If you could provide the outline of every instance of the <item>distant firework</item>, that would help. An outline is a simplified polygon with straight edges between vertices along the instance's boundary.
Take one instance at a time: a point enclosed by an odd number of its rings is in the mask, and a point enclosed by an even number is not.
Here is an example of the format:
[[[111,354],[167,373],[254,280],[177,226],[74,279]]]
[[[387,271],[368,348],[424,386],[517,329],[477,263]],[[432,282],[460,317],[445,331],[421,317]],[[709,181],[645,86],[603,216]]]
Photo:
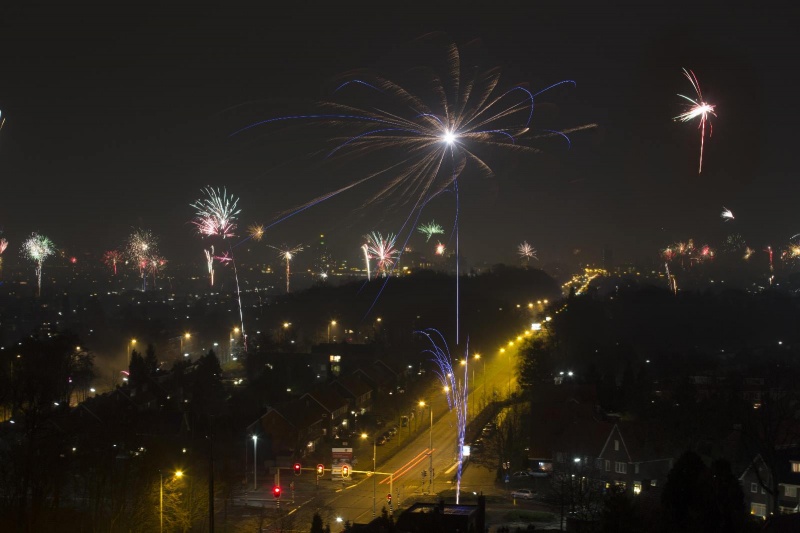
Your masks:
[[[361,248],[363,252],[366,266],[366,269],[368,281],[370,280],[370,260],[369,247],[367,244],[363,244]]]
[[[749,259],[752,255],[756,251],[748,247],[746,247],[744,252],[743,259],[745,260],[749,260]]]
[[[0,255],[5,251],[8,246],[8,242],[5,238],[1,238],[3,239],[0,239]]]
[[[723,206],[723,210],[721,214],[721,218],[726,222],[732,220],[735,218],[732,212],[728,209],[724,207]]]
[[[438,224],[434,221],[429,222],[429,223],[421,225],[417,228],[419,232],[426,236],[426,241],[427,243],[434,234],[443,234],[444,230],[441,225]]]
[[[290,277],[291,273],[290,268],[290,263],[298,253],[305,249],[301,244],[294,247],[288,247],[284,245],[283,247],[270,246],[279,252],[279,257],[285,261],[286,267],[286,292],[290,293]]]
[[[55,248],[51,240],[34,232],[23,244],[23,254],[36,265],[35,269],[38,285],[38,294],[41,295],[41,280],[44,261],[55,252]]]
[[[249,237],[256,241],[260,241],[264,235],[265,229],[262,225],[255,224],[248,227],[248,231]]]
[[[526,241],[523,241],[518,247],[518,255],[528,264],[531,259],[538,259],[536,250]]]
[[[723,247],[724,251],[729,252],[736,252],[745,248],[746,248],[746,244],[743,238],[740,234],[736,233],[730,235],[726,237]]]
[[[206,197],[198,200],[192,204],[196,211],[196,215],[192,222],[196,227],[199,233],[208,236],[220,236],[224,238],[233,237],[236,226],[236,219],[240,211],[237,207],[238,199],[232,195],[228,195],[225,189],[221,191],[208,186],[203,191]]]
[[[119,251],[115,250],[111,250],[104,253],[103,259],[103,263],[110,268],[112,268],[114,275],[117,275],[117,264],[122,261],[122,255]]]
[[[214,266],[213,264],[215,259],[214,254],[214,248],[215,247],[211,246],[210,250],[204,250],[204,254],[206,258],[207,269],[208,269],[210,280],[210,286],[214,286]]]
[[[435,254],[441,256],[445,255],[446,248],[444,244],[440,242],[436,246],[435,250]]]
[[[691,98],[687,96],[679,94],[677,95],[691,103],[686,111],[673,119],[682,122],[688,122],[699,117],[699,123],[698,127],[701,132],[700,155],[699,169],[698,173],[702,172],[703,153],[706,122],[709,126],[709,137],[711,136],[712,130],[712,125],[708,119],[709,115],[716,116],[714,112],[715,106],[707,103],[703,99],[699,83],[695,75],[691,70],[683,69],[684,76],[690,81],[695,91],[696,99]]]
[[[138,266],[142,280],[142,291],[146,290],[148,264],[151,258],[157,254],[157,241],[149,230],[137,229],[129,238],[126,252],[129,259]]]
[[[385,239],[379,232],[373,232],[366,236],[367,242],[368,252],[371,258],[375,259],[376,263],[376,271],[384,277],[389,275],[395,264],[400,252],[396,247],[396,236],[390,233]]]

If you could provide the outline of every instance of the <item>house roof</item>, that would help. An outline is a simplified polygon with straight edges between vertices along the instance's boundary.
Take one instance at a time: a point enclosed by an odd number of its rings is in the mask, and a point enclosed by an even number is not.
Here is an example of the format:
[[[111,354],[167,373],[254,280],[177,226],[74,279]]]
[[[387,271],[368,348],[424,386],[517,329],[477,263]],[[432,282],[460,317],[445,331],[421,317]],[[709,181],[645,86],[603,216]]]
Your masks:
[[[563,432],[555,439],[556,451],[566,452],[578,456],[588,456],[593,458],[599,456],[610,435],[614,425],[608,422],[593,419],[589,420],[577,420],[565,427]]]
[[[362,372],[370,379],[375,382],[376,386],[383,387],[388,387],[395,383],[397,378],[396,374],[393,372],[382,363],[380,364],[374,364],[367,367],[359,369]]]
[[[331,387],[326,386],[324,387],[318,387],[302,396],[301,399],[305,397],[310,397],[312,398],[330,413],[347,406],[347,400],[341,396]]]
[[[358,398],[372,391],[372,387],[367,384],[354,374],[337,379],[334,383],[337,384],[355,398]]]
[[[323,420],[323,408],[315,402],[311,402],[307,405],[304,401],[296,400],[278,406],[275,410],[279,412],[289,423],[299,429],[305,429]]]

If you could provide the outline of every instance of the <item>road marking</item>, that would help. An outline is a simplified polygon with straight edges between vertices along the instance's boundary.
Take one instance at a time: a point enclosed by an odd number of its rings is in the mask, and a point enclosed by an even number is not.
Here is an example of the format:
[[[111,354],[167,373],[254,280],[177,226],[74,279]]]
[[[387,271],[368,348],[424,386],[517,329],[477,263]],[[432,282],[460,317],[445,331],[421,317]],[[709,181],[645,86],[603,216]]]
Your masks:
[[[458,465],[458,463],[456,462],[447,470],[445,472],[446,475],[449,474],[455,470]]]
[[[398,479],[407,473],[413,468],[423,461],[429,454],[428,451],[428,447],[416,456],[393,473],[394,480]],[[389,482],[390,478],[384,478],[379,484],[384,484]],[[430,451],[431,455],[435,449]]]

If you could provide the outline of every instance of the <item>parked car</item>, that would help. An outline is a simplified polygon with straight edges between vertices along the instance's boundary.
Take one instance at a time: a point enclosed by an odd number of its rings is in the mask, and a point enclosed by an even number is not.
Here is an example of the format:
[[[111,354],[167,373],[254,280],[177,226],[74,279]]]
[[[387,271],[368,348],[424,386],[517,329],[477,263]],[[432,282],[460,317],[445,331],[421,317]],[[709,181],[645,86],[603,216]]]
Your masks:
[[[518,489],[511,493],[512,498],[519,499],[533,499],[536,494],[529,489]]]
[[[512,477],[518,478],[529,477],[530,477],[530,474],[528,472],[524,471],[519,471],[514,473],[513,473]]]
[[[385,436],[380,436],[376,441],[376,445],[379,446],[385,445],[388,442]]]
[[[397,435],[398,430],[397,426],[393,426],[388,430],[388,434],[392,436],[394,436],[396,433]]]

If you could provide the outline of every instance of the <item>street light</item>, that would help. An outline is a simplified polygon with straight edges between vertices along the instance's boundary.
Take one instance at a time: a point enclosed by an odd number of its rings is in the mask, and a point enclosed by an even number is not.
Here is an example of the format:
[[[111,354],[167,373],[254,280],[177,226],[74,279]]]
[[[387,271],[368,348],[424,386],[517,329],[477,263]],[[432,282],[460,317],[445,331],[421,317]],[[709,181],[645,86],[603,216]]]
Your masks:
[[[434,479],[432,461],[432,452],[433,454],[432,439],[433,418],[432,409],[432,404],[428,407],[430,415],[429,444],[429,468],[430,474],[431,492],[435,491],[434,490]],[[425,401],[419,400],[419,406],[423,409],[426,405]],[[447,391],[448,387],[445,387],[446,391]]]
[[[160,504],[159,508],[160,520],[160,531],[163,533],[163,473],[159,469],[160,479]],[[174,477],[180,479],[183,475],[183,471],[179,470],[175,472]]]
[[[253,435],[252,437],[254,448],[254,480],[253,491],[257,490],[257,458],[256,460],[257,454],[257,439],[258,439],[257,435]]]
[[[327,335],[328,339],[327,342],[329,343],[331,342],[331,338],[330,334],[331,330],[331,326],[336,326],[337,324],[338,323],[334,320],[332,320],[328,325],[327,331]]]
[[[180,338],[180,351],[183,356],[188,356],[188,353],[184,353],[184,339],[188,340],[187,341],[191,338],[191,333],[187,332],[182,336]]]
[[[373,470],[372,474],[373,480],[373,519],[376,515],[376,474],[375,476],[376,468],[376,439],[374,434],[373,437]],[[367,433],[362,433],[361,436],[362,439],[367,439],[368,437]]]

